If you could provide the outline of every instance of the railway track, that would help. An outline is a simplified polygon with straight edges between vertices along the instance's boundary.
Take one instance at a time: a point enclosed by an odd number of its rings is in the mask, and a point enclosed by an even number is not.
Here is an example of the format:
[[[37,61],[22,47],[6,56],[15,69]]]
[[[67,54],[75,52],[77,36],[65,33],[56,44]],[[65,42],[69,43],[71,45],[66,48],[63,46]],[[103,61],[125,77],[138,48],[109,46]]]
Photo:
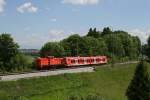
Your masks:
[[[85,72],[88,71],[86,72],[90,72],[94,71],[94,69],[99,67],[99,65],[91,65],[87,66],[82,66],[67,68],[56,69],[44,70],[36,70],[23,72],[15,73],[4,73],[6,74],[0,73],[0,80],[6,80],[6,81],[9,80],[7,81],[11,80],[15,80],[23,78],[37,77],[44,76],[56,75],[60,74],[69,73]],[[116,65],[118,65],[131,64],[137,63],[140,61],[131,61],[133,62],[118,63],[114,64]],[[105,64],[107,65],[103,65],[100,67],[107,67],[112,65],[110,64]],[[6,76],[6,79],[5,78]],[[10,77],[12,78],[9,78]]]
[[[37,73],[42,72],[55,71],[59,70],[70,69],[68,68],[59,68],[61,69],[56,69],[42,70],[37,70],[27,71],[21,72],[7,73],[0,73],[0,76],[4,76],[13,75],[25,74],[32,73]]]
[[[68,73],[74,73],[89,72],[93,72],[94,70],[94,68],[92,67],[85,67],[83,68],[67,68],[63,69],[59,70],[61,69],[53,70],[49,70],[41,71],[26,73],[19,74],[7,75],[0,76],[0,80],[3,81],[13,81],[26,78],[41,77],[46,76],[50,76],[63,74]]]
[[[99,67],[100,65],[89,65],[85,66],[76,66],[69,68],[58,68],[60,69],[56,68],[45,70],[37,70],[27,71],[21,72],[7,73],[9,72],[5,73],[0,73],[0,76],[15,75],[22,74],[35,73],[41,72],[54,71],[60,70],[71,69],[79,68],[90,67],[88,66],[95,68]],[[138,63],[140,61],[134,61],[130,62],[118,63],[115,63],[115,65],[119,65],[130,64]],[[100,66],[103,67],[111,66],[111,64],[104,64],[106,65],[102,65]]]

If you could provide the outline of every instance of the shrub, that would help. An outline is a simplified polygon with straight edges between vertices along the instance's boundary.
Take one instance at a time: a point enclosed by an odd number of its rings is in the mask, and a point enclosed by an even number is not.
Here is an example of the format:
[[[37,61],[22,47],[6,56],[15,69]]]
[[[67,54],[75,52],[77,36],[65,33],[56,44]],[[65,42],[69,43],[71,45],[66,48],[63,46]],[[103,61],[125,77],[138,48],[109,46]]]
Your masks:
[[[148,64],[146,62],[142,61],[137,65],[137,66],[134,77],[133,78],[127,90],[126,94],[128,98],[128,100],[150,100],[150,81],[148,71]]]
[[[26,70],[31,69],[33,60],[30,56],[28,56],[20,53],[18,54],[14,57],[12,58],[10,64],[13,65],[12,71],[13,70],[19,71],[22,70]]]

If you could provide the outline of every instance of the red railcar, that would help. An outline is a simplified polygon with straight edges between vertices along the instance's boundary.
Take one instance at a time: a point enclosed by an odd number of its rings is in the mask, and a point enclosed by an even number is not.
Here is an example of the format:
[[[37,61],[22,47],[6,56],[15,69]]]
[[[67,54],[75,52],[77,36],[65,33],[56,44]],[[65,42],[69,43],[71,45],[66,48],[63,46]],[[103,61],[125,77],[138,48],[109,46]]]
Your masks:
[[[47,58],[37,58],[36,61],[36,65],[38,69],[44,69],[45,66],[46,68],[49,64],[49,62]]]
[[[61,65],[62,66],[67,66],[65,67],[74,66],[88,65],[92,65],[105,64],[109,61],[108,60],[106,56],[93,56],[91,57],[70,57],[58,58],[52,57],[42,58],[38,58],[36,61],[36,62],[38,69],[50,68]]]
[[[52,57],[48,57],[46,58],[37,58],[36,61],[36,65],[38,69],[43,69],[57,66],[62,65],[64,58],[56,58]]]
[[[73,66],[86,65],[91,65],[102,64],[106,64],[107,62],[108,61],[106,56],[94,56],[96,57],[92,56],[94,57],[66,57],[65,60],[66,61],[65,65],[68,66]]]

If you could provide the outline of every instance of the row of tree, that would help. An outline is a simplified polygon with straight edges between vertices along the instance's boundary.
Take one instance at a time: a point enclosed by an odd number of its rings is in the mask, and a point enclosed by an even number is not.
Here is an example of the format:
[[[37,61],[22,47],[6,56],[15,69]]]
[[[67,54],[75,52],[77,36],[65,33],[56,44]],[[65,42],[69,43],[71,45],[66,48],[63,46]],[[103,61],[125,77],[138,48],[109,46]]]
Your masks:
[[[105,27],[102,32],[96,30],[96,28],[92,29],[91,27],[89,30],[89,31],[86,36],[80,36],[77,34],[72,35],[67,38],[62,40],[59,42],[49,42],[44,45],[41,49],[40,53],[42,57],[51,56],[61,57],[64,56],[91,56],[102,55],[106,55],[110,57],[114,56],[119,58],[126,57],[131,58],[131,59],[139,57],[141,50],[141,42],[138,36],[131,36],[131,35],[124,31],[112,31],[109,27]]]

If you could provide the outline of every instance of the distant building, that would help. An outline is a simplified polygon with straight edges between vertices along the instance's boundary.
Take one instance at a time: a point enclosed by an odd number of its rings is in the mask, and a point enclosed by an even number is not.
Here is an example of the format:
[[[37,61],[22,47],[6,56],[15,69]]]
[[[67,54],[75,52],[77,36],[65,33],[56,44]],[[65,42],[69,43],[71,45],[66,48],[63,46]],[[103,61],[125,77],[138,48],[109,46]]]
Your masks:
[[[39,54],[39,50],[37,49],[19,49],[20,52],[25,54],[32,55],[38,55]]]

